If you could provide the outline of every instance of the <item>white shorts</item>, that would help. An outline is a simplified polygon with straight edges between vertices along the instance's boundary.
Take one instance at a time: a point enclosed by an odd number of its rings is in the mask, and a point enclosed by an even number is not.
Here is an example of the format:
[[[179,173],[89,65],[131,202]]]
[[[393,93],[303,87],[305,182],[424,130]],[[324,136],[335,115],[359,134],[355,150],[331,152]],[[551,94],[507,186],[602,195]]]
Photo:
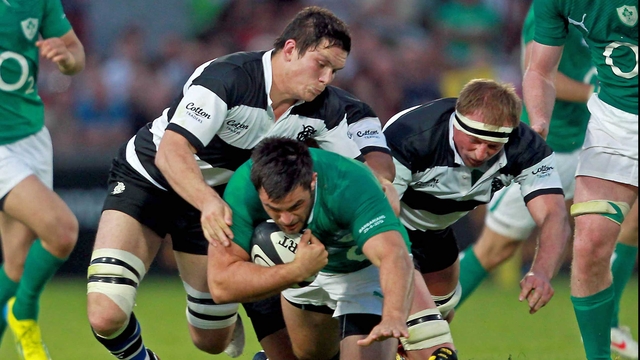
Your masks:
[[[487,207],[487,211],[485,221],[485,225],[493,231],[503,236],[516,240],[526,240],[534,229],[536,225],[529,212],[524,202],[520,189],[520,185],[516,183],[511,184],[494,195]],[[565,199],[569,200],[573,198],[575,186],[575,175],[580,148],[570,153],[555,153],[555,159],[565,195]]]
[[[587,104],[591,113],[584,145],[580,154],[576,175],[587,176],[638,186],[638,116],[615,108],[603,102],[594,93]]]
[[[44,127],[39,132],[16,142],[4,145],[0,145],[0,199],[7,195],[15,186],[27,177],[34,174],[49,188],[53,188],[53,152],[51,138],[48,130]]]
[[[342,315],[359,313],[381,315],[383,300],[379,277],[379,270],[375,265],[370,266],[352,273],[338,274],[320,272],[315,281],[306,287],[295,289],[287,289],[281,293],[286,299],[293,303],[320,306],[327,306],[334,310],[333,317]]]

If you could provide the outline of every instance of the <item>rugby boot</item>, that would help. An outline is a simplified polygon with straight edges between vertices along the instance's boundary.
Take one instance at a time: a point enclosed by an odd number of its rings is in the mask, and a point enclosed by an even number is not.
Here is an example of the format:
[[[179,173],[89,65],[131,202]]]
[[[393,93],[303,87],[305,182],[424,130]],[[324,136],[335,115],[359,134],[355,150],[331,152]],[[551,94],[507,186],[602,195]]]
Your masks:
[[[12,310],[15,302],[15,297],[12,297],[7,303],[4,310],[5,319],[14,336],[16,346],[20,359],[27,360],[51,360],[51,359],[41,337],[41,331],[36,321],[32,319],[18,320],[14,315]]]

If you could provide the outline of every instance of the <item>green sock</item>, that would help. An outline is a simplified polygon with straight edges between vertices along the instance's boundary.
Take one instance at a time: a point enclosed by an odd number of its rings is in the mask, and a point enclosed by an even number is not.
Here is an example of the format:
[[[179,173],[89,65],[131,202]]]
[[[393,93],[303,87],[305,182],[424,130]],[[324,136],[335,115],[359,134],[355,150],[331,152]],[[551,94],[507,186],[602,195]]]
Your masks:
[[[0,266],[0,305],[3,311],[5,304],[10,298],[14,296],[18,287],[19,283],[12,280],[6,275],[5,271],[3,266]],[[5,329],[7,324],[4,319],[4,316],[0,316],[0,340],[1,340]]]
[[[606,289],[593,295],[585,297],[577,297],[571,296],[571,299],[582,338],[587,360],[611,360],[610,345],[610,326],[614,305],[614,293],[613,284]]]
[[[41,241],[38,239],[33,244],[30,249],[25,262],[25,267],[21,281],[16,293],[16,301],[13,307],[13,313],[18,320],[31,319],[37,319],[39,308],[39,299],[47,282],[51,278],[66,259],[61,259],[54,256],[42,247]]]
[[[462,290],[461,298],[456,308],[460,306],[474,291],[487,276],[488,272],[483,267],[480,263],[475,254],[471,245],[463,252],[464,255],[460,261],[460,274],[459,279]]]
[[[611,268],[613,276],[614,296],[614,310],[611,325],[611,327],[618,327],[620,303],[621,298],[624,290],[633,272],[638,251],[638,246],[632,246],[617,242]]]

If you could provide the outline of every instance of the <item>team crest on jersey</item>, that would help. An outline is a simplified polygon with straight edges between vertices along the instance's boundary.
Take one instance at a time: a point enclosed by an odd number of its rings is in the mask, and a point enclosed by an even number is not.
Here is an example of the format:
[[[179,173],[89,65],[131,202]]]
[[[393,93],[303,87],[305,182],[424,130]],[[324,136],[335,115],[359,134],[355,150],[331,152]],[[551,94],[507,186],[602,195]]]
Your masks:
[[[118,182],[111,193],[113,195],[117,195],[123,193],[125,190],[125,184],[122,182]]]
[[[38,26],[39,20],[35,18],[28,18],[22,21],[21,22],[21,26],[24,34],[26,38],[30,41],[34,38],[38,31]]]
[[[307,125],[303,125],[303,129],[297,134],[297,140],[302,141],[304,141],[312,137],[316,132],[316,131],[313,126]]]
[[[638,18],[637,10],[636,6],[625,5],[616,9],[619,17],[622,22],[623,23],[628,26],[634,26],[637,24]]]

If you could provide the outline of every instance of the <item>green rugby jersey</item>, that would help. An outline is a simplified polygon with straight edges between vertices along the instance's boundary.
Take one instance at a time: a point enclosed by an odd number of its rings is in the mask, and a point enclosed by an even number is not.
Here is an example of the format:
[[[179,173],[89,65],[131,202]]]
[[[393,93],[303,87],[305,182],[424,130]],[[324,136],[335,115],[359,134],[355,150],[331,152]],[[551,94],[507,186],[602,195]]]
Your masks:
[[[584,141],[588,122],[590,115],[586,104],[582,103],[556,100],[553,110],[547,142],[555,152],[571,152],[580,148]],[[597,72],[591,61],[588,47],[579,31],[569,26],[567,37],[558,71],[570,78],[579,82],[588,83],[595,85],[597,81]],[[533,40],[535,31],[534,10],[532,5],[523,24],[522,39],[523,59],[525,45]],[[529,125],[529,118],[524,106],[521,120]]]
[[[618,109],[634,114],[638,113],[638,0],[534,0],[536,29],[534,39],[539,43],[552,46],[558,46],[565,43],[569,26],[580,31],[589,46],[592,61],[597,68],[600,85],[599,97],[604,102]]]
[[[40,35],[44,38],[59,37],[71,30],[71,26],[64,13],[60,0],[1,0],[0,5],[0,144],[11,143],[38,132],[44,125],[44,106],[37,92],[37,83],[39,59],[39,50],[35,45]]]
[[[322,271],[336,273],[347,273],[359,270],[371,264],[362,252],[362,247],[367,240],[380,233],[394,230],[401,233],[409,250],[410,244],[406,231],[394,213],[378,182],[367,167],[359,162],[334,153],[314,148],[310,149],[314,170],[317,174],[317,183],[313,208],[307,227],[325,246],[329,254],[329,262]],[[224,199],[233,211],[233,224],[231,228],[234,234],[233,241],[250,254],[250,242],[255,225],[269,218],[250,179],[251,159],[236,170],[225,190]]]

